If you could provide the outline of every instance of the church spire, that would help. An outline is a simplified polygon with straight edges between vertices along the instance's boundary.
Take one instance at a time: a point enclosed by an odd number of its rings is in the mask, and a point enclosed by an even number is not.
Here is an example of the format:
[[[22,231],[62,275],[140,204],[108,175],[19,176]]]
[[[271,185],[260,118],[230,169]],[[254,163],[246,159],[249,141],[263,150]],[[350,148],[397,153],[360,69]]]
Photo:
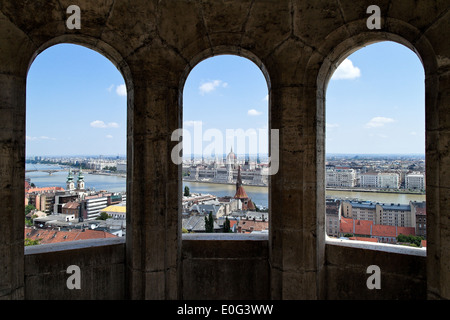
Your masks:
[[[74,184],[72,172],[70,167],[69,170],[69,171],[66,183],[67,189],[70,191],[74,190]]]
[[[240,165],[238,168],[238,175],[236,181],[236,191],[238,191],[238,189],[242,186],[242,182],[240,170]]]
[[[85,188],[84,176],[82,172],[82,168],[80,165],[79,175],[78,173],[77,188],[79,190],[84,190]]]

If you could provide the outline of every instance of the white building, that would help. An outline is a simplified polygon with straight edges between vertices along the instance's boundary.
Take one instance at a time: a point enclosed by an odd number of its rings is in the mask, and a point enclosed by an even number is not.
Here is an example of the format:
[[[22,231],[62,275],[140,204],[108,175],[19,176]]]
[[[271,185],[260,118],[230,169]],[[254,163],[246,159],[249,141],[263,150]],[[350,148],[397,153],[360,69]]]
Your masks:
[[[406,189],[410,189],[425,190],[426,186],[425,179],[425,175],[421,173],[410,173],[412,174],[407,174],[405,177],[405,187]]]
[[[400,178],[399,174],[395,173],[380,172],[376,173],[365,173],[360,175],[360,186],[364,188],[395,189],[399,188]]]
[[[251,162],[247,160],[242,164],[240,164],[232,149],[221,166],[217,160],[209,164],[199,164],[183,165],[183,179],[189,181],[201,181],[228,184],[232,184],[236,183],[239,167],[241,172],[242,182],[245,185],[253,185],[268,186],[268,168]]]
[[[378,176],[378,188],[387,189],[391,188],[392,189],[398,189],[400,184],[400,178],[399,174],[395,173],[379,173]]]
[[[91,220],[95,219],[100,216],[100,211],[105,208],[107,207],[107,200],[108,202],[107,196],[97,195],[95,196],[91,196],[85,197],[85,198],[82,202],[82,217],[86,220]]]
[[[354,187],[356,184],[356,171],[353,169],[342,169],[338,168],[336,169],[332,168],[330,168],[326,170],[326,183],[327,187]]]
[[[117,163],[116,167],[118,172],[126,172],[127,170],[127,163],[125,162],[121,162]]]

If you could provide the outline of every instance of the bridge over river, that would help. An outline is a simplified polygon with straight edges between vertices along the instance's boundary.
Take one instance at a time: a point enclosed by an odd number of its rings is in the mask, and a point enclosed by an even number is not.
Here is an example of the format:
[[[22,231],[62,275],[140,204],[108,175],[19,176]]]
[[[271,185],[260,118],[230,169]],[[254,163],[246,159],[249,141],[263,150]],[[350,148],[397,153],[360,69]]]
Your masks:
[[[41,168],[27,169],[26,168],[25,173],[36,172],[45,172],[51,175],[56,172],[60,172],[67,171],[71,167],[68,167],[64,168],[53,169],[45,168]],[[77,174],[79,171],[79,169],[75,169],[75,171],[72,167],[72,172],[73,174]],[[93,170],[87,169],[83,169],[83,172],[89,172]]]
[[[30,170],[25,170],[25,173],[34,172],[45,172],[49,174],[50,175],[51,175],[56,172],[67,171],[67,169],[51,169],[53,170],[47,169],[28,169]]]

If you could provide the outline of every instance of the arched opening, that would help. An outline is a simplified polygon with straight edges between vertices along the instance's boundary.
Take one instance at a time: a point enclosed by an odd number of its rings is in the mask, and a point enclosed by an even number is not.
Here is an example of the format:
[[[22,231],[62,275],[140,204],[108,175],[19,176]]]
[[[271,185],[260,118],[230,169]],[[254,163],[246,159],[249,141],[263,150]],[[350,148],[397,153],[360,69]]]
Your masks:
[[[120,71],[107,58],[95,51],[79,45],[71,44],[56,44],[39,53],[30,66],[27,77],[26,144],[26,177],[25,190],[26,216],[25,239],[26,244],[42,244],[87,239],[125,237],[126,229],[127,123],[127,87]]]
[[[341,62],[328,83],[326,94],[326,155],[325,176],[326,195],[325,232],[328,239],[341,239],[359,242],[404,245],[421,248],[426,252],[426,221],[425,122],[425,75],[423,65],[415,53],[403,45],[393,42],[379,42],[356,51]]]
[[[269,158],[268,101],[268,84],[260,68],[248,59],[232,55],[220,55],[202,61],[191,70],[184,84],[183,93],[183,165],[182,216],[181,220],[183,235],[194,233],[214,233],[267,234],[269,226],[269,189],[268,162]]]

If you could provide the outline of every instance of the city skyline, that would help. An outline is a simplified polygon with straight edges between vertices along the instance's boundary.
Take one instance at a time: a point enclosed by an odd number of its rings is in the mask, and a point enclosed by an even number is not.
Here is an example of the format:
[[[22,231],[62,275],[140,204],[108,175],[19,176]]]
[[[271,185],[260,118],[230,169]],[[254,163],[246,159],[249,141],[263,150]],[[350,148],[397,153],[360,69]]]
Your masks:
[[[46,49],[31,65],[27,80],[27,136],[26,156],[88,155],[124,156],[126,152],[126,90],[123,78],[115,66],[100,54],[81,46],[64,44]],[[423,67],[415,54],[404,46],[390,42],[381,42],[361,49],[344,60],[331,79],[327,91],[326,120],[326,154],[424,154],[424,82]],[[193,133],[193,128],[200,124],[204,133],[211,129],[217,130],[225,135],[226,129],[260,130],[268,132],[268,90],[266,81],[260,69],[252,62],[242,57],[224,55],[211,58],[201,62],[188,74],[183,93],[183,128]],[[264,144],[258,146],[258,153],[267,154],[267,137],[260,137]],[[211,143],[202,135],[201,150]],[[247,153],[234,149],[237,154]],[[225,147],[224,154],[230,151]]]

